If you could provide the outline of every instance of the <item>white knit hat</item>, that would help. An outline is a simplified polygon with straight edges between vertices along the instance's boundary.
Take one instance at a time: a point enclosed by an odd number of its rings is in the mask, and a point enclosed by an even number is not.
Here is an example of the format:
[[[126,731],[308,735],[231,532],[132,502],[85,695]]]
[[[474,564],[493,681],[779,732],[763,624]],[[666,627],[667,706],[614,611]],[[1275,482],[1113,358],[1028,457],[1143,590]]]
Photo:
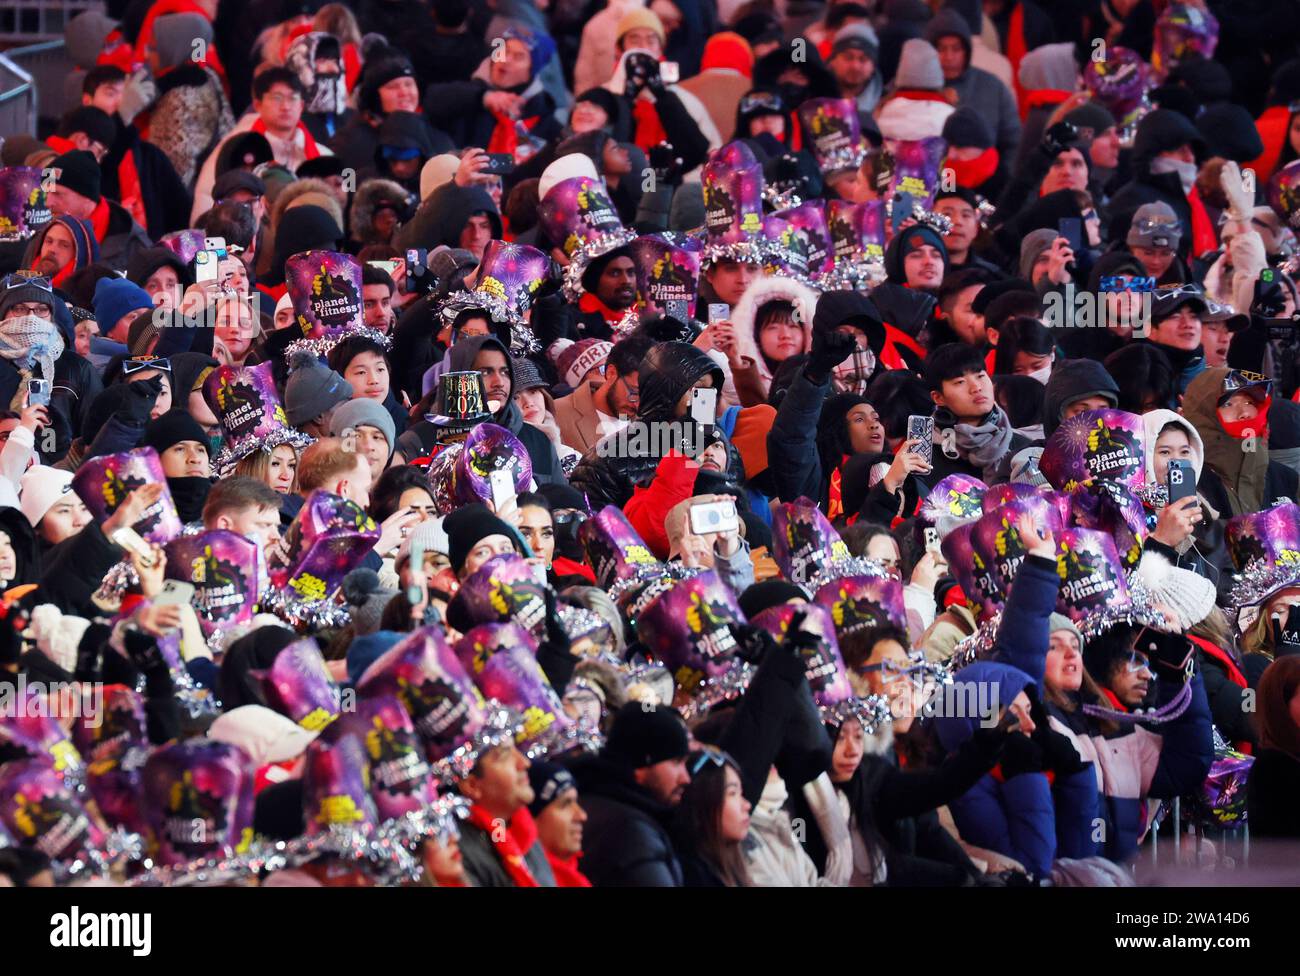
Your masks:
[[[1192,571],[1176,567],[1162,554],[1148,550],[1143,553],[1136,574],[1151,593],[1155,602],[1173,611],[1177,618],[1179,630],[1186,631],[1206,618],[1215,606],[1217,594],[1215,585],[1208,579]]]
[[[427,199],[436,189],[453,179],[461,163],[461,158],[448,152],[430,158],[424,165],[420,174],[420,194],[421,200]]]
[[[538,183],[538,200],[544,199],[548,192],[557,184],[568,179],[585,176],[598,182],[600,178],[593,160],[584,153],[571,153],[554,160],[543,172]]]
[[[73,472],[42,465],[34,465],[25,472],[21,479],[21,491],[20,502],[21,510],[34,528],[50,509],[65,495],[71,493]]]
[[[220,715],[209,728],[207,734],[210,739],[239,747],[249,755],[255,767],[290,760],[302,754],[319,733],[305,729],[286,717],[262,705],[250,704],[235,708]]]
[[[33,608],[27,633],[34,640],[39,650],[48,658],[64,670],[73,674],[76,670],[79,644],[91,622],[87,619],[70,615],[64,615],[54,604],[42,604]]]

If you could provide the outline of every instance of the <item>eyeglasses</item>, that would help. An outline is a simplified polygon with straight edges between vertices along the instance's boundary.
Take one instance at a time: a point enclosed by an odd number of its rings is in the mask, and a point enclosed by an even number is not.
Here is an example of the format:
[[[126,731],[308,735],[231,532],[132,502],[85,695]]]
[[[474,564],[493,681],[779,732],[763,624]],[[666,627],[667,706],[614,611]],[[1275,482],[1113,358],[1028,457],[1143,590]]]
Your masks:
[[[623,388],[630,403],[639,403],[639,387],[633,387],[626,382],[626,377],[620,375],[618,382],[623,385]]]
[[[169,359],[163,357],[147,356],[139,356],[123,361],[122,366],[122,373],[128,376],[140,371],[150,369],[171,373],[171,365]]]
[[[302,101],[302,96],[296,93],[290,93],[288,94],[276,92],[266,94],[263,100],[268,101],[274,104],[296,104]]]
[[[775,93],[758,91],[749,93],[742,98],[739,104],[739,110],[741,114],[748,114],[761,109],[765,109],[779,113],[783,112],[782,104],[779,96]]]
[[[885,681],[894,680],[911,674],[918,670],[920,666],[910,662],[902,664],[891,659],[887,659],[876,664],[859,666],[855,670],[860,674],[879,672]]]
[[[695,754],[688,767],[689,774],[694,778],[706,763],[711,763],[719,767],[724,767],[729,763],[734,762],[728,753],[716,747],[705,745]]]
[[[1152,674],[1149,660],[1145,654],[1134,650],[1130,655],[1125,664],[1127,672],[1131,674],[1137,674],[1144,671],[1150,674]]]
[[[1154,291],[1156,287],[1154,276],[1140,276],[1139,275],[1112,275],[1101,277],[1100,290],[1104,293],[1129,292],[1147,292]]]
[[[49,305],[42,303],[21,303],[10,306],[9,311],[9,317],[13,315],[22,316],[33,316],[44,319],[49,319],[52,315],[52,310]]]

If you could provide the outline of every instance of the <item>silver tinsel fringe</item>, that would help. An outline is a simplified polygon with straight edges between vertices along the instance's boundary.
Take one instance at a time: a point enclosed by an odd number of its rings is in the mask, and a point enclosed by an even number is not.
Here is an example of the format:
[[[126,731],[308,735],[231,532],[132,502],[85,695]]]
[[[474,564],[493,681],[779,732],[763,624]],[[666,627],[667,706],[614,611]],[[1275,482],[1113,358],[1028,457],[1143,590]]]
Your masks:
[[[259,604],[259,610],[278,616],[296,630],[303,633],[313,630],[341,628],[351,622],[350,612],[346,605],[336,603],[331,597],[312,601],[302,601],[289,597],[283,589],[270,588]]]
[[[1262,603],[1278,591],[1289,586],[1300,585],[1300,565],[1270,564],[1264,560],[1253,560],[1242,573],[1234,574],[1234,583],[1229,594],[1229,608],[1235,616],[1240,609]]]
[[[824,706],[819,709],[824,724],[829,724],[838,727],[851,718],[858,720],[867,735],[873,735],[881,728],[894,721],[887,696],[875,694],[863,698],[853,697],[833,706]]]
[[[689,701],[685,702],[678,710],[687,721],[705,714],[718,704],[741,697],[747,690],[756,669],[751,665],[736,659],[728,670],[720,675],[707,678],[701,681]]]
[[[563,281],[563,293],[568,300],[575,302],[586,292],[581,283],[582,276],[592,260],[628,244],[637,238],[636,232],[626,229],[620,229],[619,231],[600,235],[579,247],[570,258],[570,262],[565,271]]]
[[[284,444],[288,444],[299,450],[315,443],[315,438],[292,427],[280,427],[264,438],[246,437],[237,445],[224,445],[211,464],[219,480],[230,476],[241,461],[260,449],[269,455],[276,448]]]
[[[386,351],[391,349],[392,341],[390,337],[368,327],[347,330],[338,336],[311,339],[303,338],[290,343],[284,353],[286,362],[291,361],[294,355],[301,351],[309,351],[315,356],[323,358],[340,342],[347,338],[356,337],[367,338],[381,345]]]
[[[867,557],[852,557],[833,563],[818,571],[803,587],[812,596],[824,585],[838,579],[850,576],[864,576],[882,578],[888,578],[889,575],[879,563]]]

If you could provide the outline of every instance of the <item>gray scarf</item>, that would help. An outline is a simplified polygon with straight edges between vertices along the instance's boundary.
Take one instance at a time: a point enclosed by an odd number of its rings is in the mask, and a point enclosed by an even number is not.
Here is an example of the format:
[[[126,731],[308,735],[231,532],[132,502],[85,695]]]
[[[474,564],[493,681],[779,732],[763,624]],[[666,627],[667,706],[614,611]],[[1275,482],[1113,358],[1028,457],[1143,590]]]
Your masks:
[[[943,409],[936,412],[936,427],[953,429],[956,455],[981,470],[985,482],[992,483],[1002,462],[1006,456],[1012,440],[1013,433],[1009,420],[1000,407],[995,406],[979,425],[957,422],[951,412]],[[954,456],[945,450],[949,457]]]

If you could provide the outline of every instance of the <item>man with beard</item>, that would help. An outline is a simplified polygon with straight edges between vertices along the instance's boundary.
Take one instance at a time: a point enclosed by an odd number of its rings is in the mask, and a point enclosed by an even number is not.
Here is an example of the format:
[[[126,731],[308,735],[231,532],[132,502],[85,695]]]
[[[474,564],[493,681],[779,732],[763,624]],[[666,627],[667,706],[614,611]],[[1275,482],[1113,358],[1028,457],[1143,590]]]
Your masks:
[[[28,250],[28,258],[24,263],[26,268],[50,279],[54,287],[60,287],[68,277],[99,260],[99,249],[90,221],[67,215],[61,215],[53,219],[42,232],[37,234]]]
[[[613,339],[613,326],[621,321],[628,310],[635,304],[637,297],[637,285],[635,264],[625,249],[621,248],[593,260],[583,275],[584,293],[577,304],[579,313],[576,324],[579,338]]]

